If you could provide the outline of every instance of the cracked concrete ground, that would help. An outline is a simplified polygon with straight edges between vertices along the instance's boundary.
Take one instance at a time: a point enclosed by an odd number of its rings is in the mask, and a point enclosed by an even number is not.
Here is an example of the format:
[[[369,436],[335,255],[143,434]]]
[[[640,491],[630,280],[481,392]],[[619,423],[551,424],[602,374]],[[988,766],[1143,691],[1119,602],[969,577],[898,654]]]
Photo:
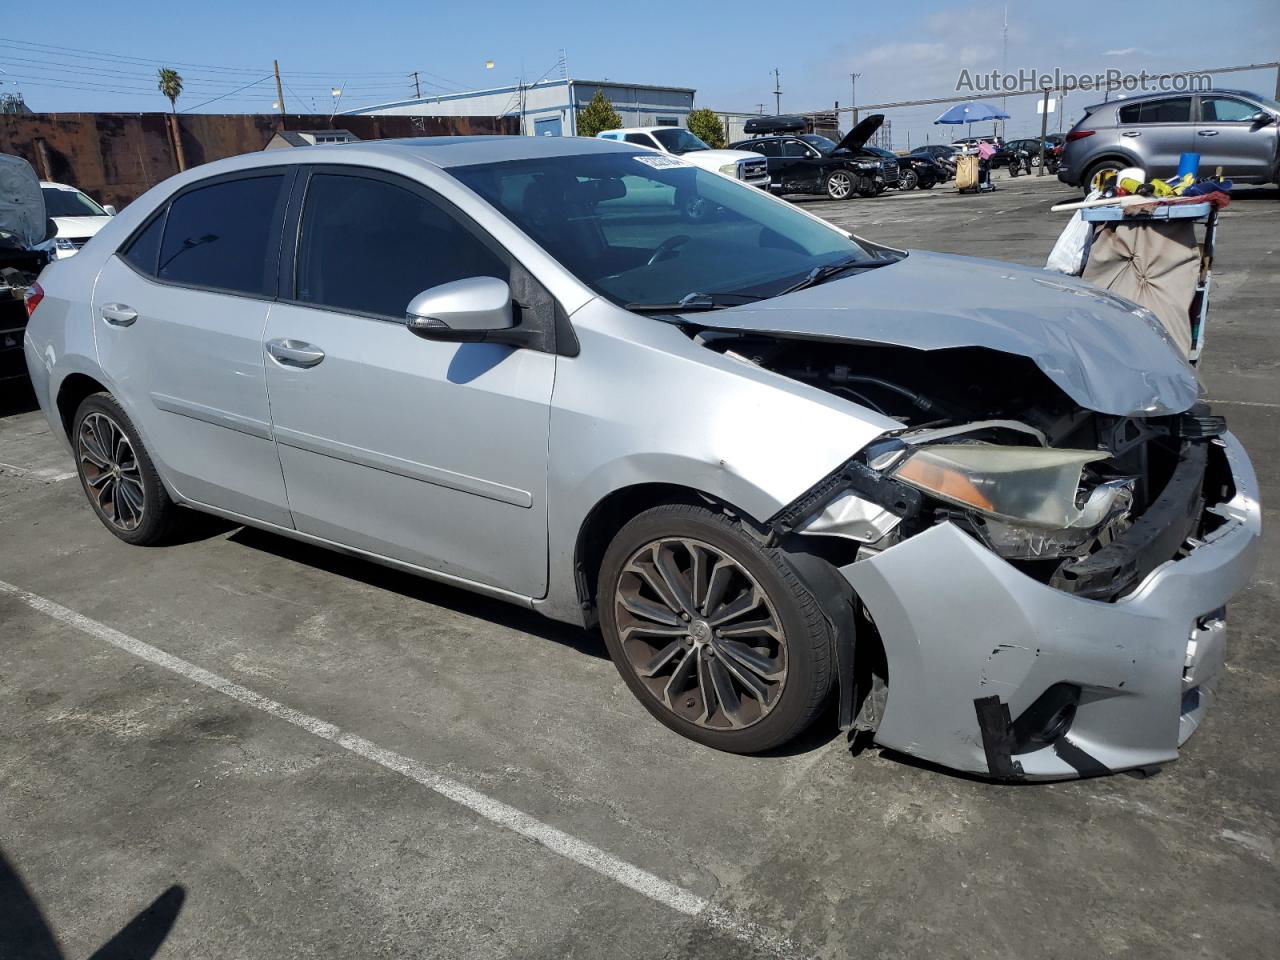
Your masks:
[[[189,542],[161,549],[133,549],[112,538],[93,517],[60,451],[22,390],[10,390],[0,421],[0,579],[418,762],[790,940],[798,954],[819,957],[1264,957],[1279,943],[1280,729],[1280,552],[1272,508],[1256,581],[1231,606],[1228,663],[1216,706],[1176,763],[1145,781],[1124,776],[1051,785],[998,787],[871,750],[855,756],[828,725],[784,754],[750,759],[716,753],[681,739],[652,721],[619,681],[598,639],[489,600],[250,530],[208,524]],[[186,895],[160,957],[734,958],[771,953],[644,897],[334,744],[140,659],[0,592],[0,851],[22,878],[69,957],[87,956],[172,885]],[[1267,505],[1277,502],[1280,429],[1277,244],[1280,190],[1244,188],[1223,217],[1204,378],[1209,395],[1253,454]],[[1041,264],[1065,218],[1046,211],[1071,193],[1049,178],[1022,178],[987,196],[958,196],[946,189],[837,204],[806,199],[804,207],[885,243]],[[0,903],[0,955],[15,924],[17,900]]]

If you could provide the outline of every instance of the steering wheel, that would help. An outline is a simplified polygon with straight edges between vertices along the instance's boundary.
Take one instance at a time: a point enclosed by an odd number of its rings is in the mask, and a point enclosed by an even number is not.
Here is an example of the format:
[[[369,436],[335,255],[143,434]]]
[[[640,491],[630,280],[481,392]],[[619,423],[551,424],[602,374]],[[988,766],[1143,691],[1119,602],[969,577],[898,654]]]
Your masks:
[[[664,260],[670,259],[675,250],[686,243],[691,239],[689,235],[675,235],[664,240],[655,250],[648,260],[646,265],[651,266]]]

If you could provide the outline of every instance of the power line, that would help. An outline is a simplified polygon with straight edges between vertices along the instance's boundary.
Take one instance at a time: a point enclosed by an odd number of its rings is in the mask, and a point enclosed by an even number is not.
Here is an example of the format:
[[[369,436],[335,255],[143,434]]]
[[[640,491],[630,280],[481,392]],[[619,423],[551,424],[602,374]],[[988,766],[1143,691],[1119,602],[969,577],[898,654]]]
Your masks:
[[[238,73],[257,73],[259,68],[206,64],[168,59],[158,59],[130,56],[23,40],[0,39],[0,44],[22,49],[41,48],[32,52],[47,50],[62,54],[75,54],[80,58],[127,64],[150,66],[191,67],[219,72]],[[403,71],[292,71],[293,76],[330,77],[339,72],[349,76],[384,77],[403,77]]]
[[[207,100],[193,107],[185,108],[181,113],[188,113],[208,104],[224,99],[250,87],[254,86],[272,78],[271,76],[266,76],[253,81],[227,94]]]

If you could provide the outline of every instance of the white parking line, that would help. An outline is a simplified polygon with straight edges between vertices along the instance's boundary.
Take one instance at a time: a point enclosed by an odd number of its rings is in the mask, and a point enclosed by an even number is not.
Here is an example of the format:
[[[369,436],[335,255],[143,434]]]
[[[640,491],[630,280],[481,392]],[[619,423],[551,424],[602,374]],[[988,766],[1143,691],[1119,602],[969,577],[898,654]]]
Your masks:
[[[698,919],[775,957],[799,957],[802,951],[788,939],[714,906],[705,898],[657,876],[421,764],[353,734],[343,732],[338,726],[294,709],[45,598],[0,580],[0,593],[7,594],[35,610],[135,656],[291,724],[418,783],[494,823],[537,842],[553,852],[673,910]]]

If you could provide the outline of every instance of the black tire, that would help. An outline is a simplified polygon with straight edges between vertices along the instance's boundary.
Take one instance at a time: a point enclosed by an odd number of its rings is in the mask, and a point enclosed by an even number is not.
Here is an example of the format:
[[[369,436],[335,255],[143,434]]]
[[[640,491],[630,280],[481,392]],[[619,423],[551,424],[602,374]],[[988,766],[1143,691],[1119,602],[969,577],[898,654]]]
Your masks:
[[[901,191],[909,191],[914,189],[920,185],[920,177],[912,170],[907,170],[900,173],[897,188]]]
[[[919,183],[919,189],[926,190],[932,189],[938,181],[930,178],[927,182],[923,180]]]
[[[830,200],[848,200],[855,194],[855,178],[848,170],[837,169],[829,172],[823,181],[823,191]]]
[[[132,545],[149,546],[162,544],[175,535],[184,518],[182,510],[170,498],[131,420],[116,400],[109,393],[101,392],[86,397],[77,408],[70,438],[82,487],[94,511],[104,526],[121,540]],[[111,443],[110,464],[124,471],[97,468],[93,461],[98,456],[90,446],[91,441],[105,436],[111,427],[117,429],[129,446],[127,453],[115,454],[126,449],[117,443]],[[122,502],[110,495],[100,496],[109,483],[121,489]],[[141,507],[136,507],[132,496],[138,487],[142,492]],[[137,509],[136,522],[131,522],[133,509]]]
[[[790,741],[809,727],[821,710],[834,684],[834,651],[828,620],[782,549],[765,547],[745,532],[739,520],[699,505],[673,504],[651,508],[632,519],[617,534],[605,553],[599,576],[597,596],[603,635],[616,668],[634,695],[662,724],[696,742],[733,753],[757,753]],[[638,576],[638,563],[657,571],[653,549],[667,550],[684,587],[692,587],[694,614],[652,632],[644,628],[658,624],[632,615],[624,603],[649,602],[670,613],[650,581]],[[774,637],[760,633],[749,650],[762,660],[782,665],[781,676],[762,698],[738,697],[741,661],[726,656],[724,644],[741,649],[749,645],[728,636],[729,631],[767,622],[777,625]],[[719,569],[725,557],[745,588],[739,600],[753,587],[764,597],[726,622],[716,620],[709,595],[714,592],[709,571]],[[648,686],[637,665],[657,663],[665,649],[674,649],[660,669],[671,667],[671,676],[648,673]],[[691,544],[703,555],[703,593],[699,607]],[[713,681],[711,697],[702,694],[704,653],[707,678],[730,683],[726,698]],[[733,729],[733,707],[732,700],[748,722]],[[678,551],[684,548],[687,564],[681,572]],[[731,596],[727,586],[717,596]],[[704,628],[701,640],[692,636]],[[734,601],[717,608],[728,610]],[[691,657],[694,666],[683,669]]]

